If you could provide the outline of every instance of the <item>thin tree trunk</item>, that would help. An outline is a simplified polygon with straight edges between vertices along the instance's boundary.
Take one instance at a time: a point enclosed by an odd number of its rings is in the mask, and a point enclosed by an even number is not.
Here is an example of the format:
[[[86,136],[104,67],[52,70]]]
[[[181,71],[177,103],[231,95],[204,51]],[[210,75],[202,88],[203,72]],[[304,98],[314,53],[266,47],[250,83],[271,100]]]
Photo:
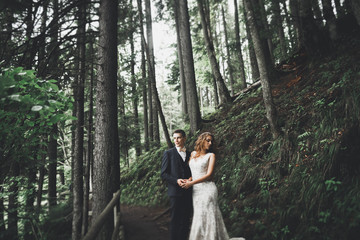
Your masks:
[[[260,76],[255,53],[254,46],[252,38],[250,31],[249,24],[247,20],[246,22],[247,17],[247,13],[245,10],[244,6],[242,6],[244,16],[248,42],[249,54],[251,68],[252,76],[252,82],[255,82],[259,80]]]
[[[271,93],[270,77],[268,67],[266,63],[265,56],[262,47],[261,41],[254,17],[254,12],[252,8],[251,1],[253,0],[244,0],[244,5],[246,10],[248,14],[247,19],[249,22],[250,29],[253,41],[254,41],[254,46],[258,64],[260,73],[260,79],[262,87],[263,97],[265,107],[266,111],[266,116],[269,122],[270,127],[274,139],[278,137],[279,133],[278,127],[276,121],[276,110],[273,101]]]
[[[292,43],[293,43],[294,39],[294,37],[291,30],[291,22],[288,9],[287,8],[286,0],[281,0],[282,6],[283,6],[283,10],[285,15],[284,17],[286,22],[287,27],[286,27],[288,31],[287,31],[289,38],[289,47],[293,48],[294,47]]]
[[[239,69],[240,73],[240,77],[241,89],[245,89],[247,85],[246,82],[245,68],[244,64],[242,51],[241,47],[240,32],[240,28],[239,24],[240,24],[239,20],[238,5],[237,0],[234,0],[234,4],[235,32],[235,41],[236,51],[239,63],[240,63]]]
[[[178,59],[179,63],[180,81],[181,101],[182,107],[182,111],[184,118],[185,121],[187,121],[188,115],[187,99],[186,86],[186,82],[184,74],[184,66],[182,53],[181,44],[180,34],[179,17],[179,11],[180,13],[179,5],[177,0],[175,0],[174,3],[174,9],[175,19],[177,38],[177,43]]]
[[[96,219],[101,213],[112,198],[114,193],[119,186],[119,175],[120,171],[119,160],[119,140],[118,135],[117,104],[117,32],[118,6],[118,1],[110,0],[100,0],[100,5],[99,10],[100,14],[99,25],[99,39],[98,56],[99,56],[96,105],[96,110],[94,152],[93,199],[93,214],[92,219]],[[99,240],[107,240],[111,238],[111,234],[113,230],[113,216],[108,218],[97,238]]]
[[[226,19],[225,17],[225,13],[223,5],[221,5],[222,18],[223,22],[224,34],[225,40],[226,56],[228,68],[229,77],[231,89],[231,96],[234,96],[234,84],[233,69],[231,59],[229,44],[228,36]]]
[[[269,26],[267,19],[267,14],[265,9],[264,0],[258,0],[257,2],[253,1],[253,3],[254,9],[258,8],[260,12],[260,16],[262,25],[264,27],[265,33],[265,38],[267,42],[267,46],[269,51],[271,64],[274,65],[274,52],[273,54],[274,49]],[[264,46],[264,51],[266,51]]]
[[[146,29],[148,44],[147,43],[149,55],[148,62],[148,66],[151,66],[151,68],[148,68],[148,71],[153,71],[153,74],[148,73],[150,84],[150,88],[152,96],[152,112],[153,134],[153,139],[154,143],[158,146],[160,145],[159,124],[158,119],[159,110],[157,105],[156,102],[156,96],[154,95],[158,94],[154,92],[154,89],[156,89],[156,82],[155,78],[156,76],[155,70],[154,47],[153,43],[152,22],[151,7],[150,0],[145,0],[146,23]]]
[[[179,5],[179,30],[181,49],[181,53],[183,60],[184,75],[186,83],[186,90],[187,106],[189,115],[190,123],[190,136],[195,134],[200,128],[201,121],[201,117],[196,85],[194,65],[192,46],[190,31],[189,17],[188,8],[188,4],[187,0],[181,0],[183,1],[178,1]]]
[[[219,84],[220,97],[223,104],[226,104],[232,102],[231,97],[223,79],[220,72],[218,63],[215,54],[213,42],[211,40],[211,34],[210,27],[209,23],[206,22],[206,13],[204,7],[203,0],[197,0],[199,12],[200,15],[204,38],[208,55],[212,71],[217,83]]]
[[[57,195],[56,185],[57,165],[57,137],[56,139],[57,133],[57,126],[58,125],[54,124],[51,131],[49,138],[48,149],[48,156],[49,160],[48,169],[48,176],[49,180],[48,187],[48,194],[49,210],[51,211],[53,206],[57,206],[57,199],[56,195]]]
[[[94,61],[92,59],[90,69],[91,75],[90,73],[89,95],[89,109],[88,116],[87,137],[88,135],[87,144],[87,159],[85,164],[84,185],[83,209],[82,228],[81,236],[83,236],[87,233],[89,222],[88,224],[89,213],[89,209],[90,209],[89,205],[90,187],[91,167],[93,163],[93,120],[94,98],[93,90],[94,88]],[[89,42],[90,52],[90,57],[93,58],[94,56],[94,44],[92,38],[90,38],[90,44]]]
[[[302,41],[303,43],[302,36],[300,33],[300,24],[299,9],[299,5],[297,0],[289,0],[290,11],[291,13],[292,21],[294,28],[295,34],[294,43],[299,49],[301,46]]]
[[[129,41],[130,41],[131,57],[131,86],[133,105],[134,124],[135,132],[134,130],[135,137],[134,135],[135,145],[135,149],[136,155],[138,158],[141,154],[140,130],[138,112],[138,95],[136,87],[135,65],[135,56],[133,30],[131,30],[131,33]],[[133,16],[131,16],[130,23],[132,29],[135,29],[133,25],[134,25],[133,21]],[[130,0],[130,4],[131,6],[131,2]]]
[[[328,49],[327,40],[323,35],[321,30],[320,30],[315,22],[313,17],[313,13],[311,7],[311,0],[304,0],[300,2],[300,7],[299,11],[300,15],[301,32],[301,39],[302,41],[300,45],[305,48],[306,52],[311,56],[315,56],[320,53],[324,52]]]
[[[286,59],[287,56],[286,43],[283,25],[282,21],[280,5],[280,1],[278,0],[274,0],[276,1],[272,1],[273,14],[274,18],[273,19],[279,41],[281,54],[280,62],[281,62]]]
[[[160,119],[162,124],[164,135],[166,141],[169,149],[173,147],[172,141],[171,141],[167,126],[164,115],[162,109],[161,104],[155,82],[153,82],[152,85],[152,89],[154,100],[155,105],[158,110]],[[150,74],[153,75],[155,74],[154,70],[150,64],[150,61],[148,61],[148,67],[150,70]],[[147,46],[144,48],[148,50],[146,52],[148,60],[151,57],[149,52],[149,48]],[[155,81],[155,76],[151,77],[151,76],[149,77]],[[146,46],[146,41],[144,39],[144,41]]]
[[[146,67],[145,48],[145,44],[143,41],[144,37],[143,22],[142,0],[137,0],[140,24],[141,47],[141,67],[142,79],[141,83],[142,87],[143,105],[143,111],[144,139],[144,146],[146,151],[149,151],[149,133],[148,114],[147,93],[147,88]]]
[[[36,195],[35,189],[34,187],[34,183],[36,183],[36,168],[34,167],[35,168],[30,168],[26,171],[28,171],[28,180],[27,187],[26,185],[27,191],[25,197],[25,203],[26,209],[25,207],[26,218],[24,226],[24,240],[34,240],[35,236],[31,226],[34,219],[33,220],[32,214],[34,211],[34,203]],[[34,159],[37,159],[37,151],[34,155]]]
[[[8,221],[7,238],[5,239],[13,240],[17,240],[19,235],[18,222],[18,191],[19,187],[18,185],[18,181],[13,181],[10,185],[8,190],[10,194],[9,193],[8,204]],[[10,170],[11,174],[11,176],[15,178],[19,176],[20,172],[20,167],[18,162],[14,161],[12,165]]]
[[[329,36],[330,38],[333,42],[337,40],[338,38],[338,33],[336,25],[336,19],[335,14],[334,14],[331,0],[322,0],[323,10],[323,15],[326,21],[326,27],[329,33]]]
[[[83,169],[84,127],[84,97],[85,73],[85,36],[86,14],[86,0],[81,0],[79,4],[78,14],[79,18],[78,35],[78,72],[75,95],[76,112],[75,141],[74,151],[73,186],[73,207],[72,230],[72,240],[81,239],[82,218],[83,202],[84,193],[83,184]]]
[[[357,0],[348,0],[350,1],[351,9],[352,7],[352,12],[356,19],[359,26],[360,26],[360,2]]]

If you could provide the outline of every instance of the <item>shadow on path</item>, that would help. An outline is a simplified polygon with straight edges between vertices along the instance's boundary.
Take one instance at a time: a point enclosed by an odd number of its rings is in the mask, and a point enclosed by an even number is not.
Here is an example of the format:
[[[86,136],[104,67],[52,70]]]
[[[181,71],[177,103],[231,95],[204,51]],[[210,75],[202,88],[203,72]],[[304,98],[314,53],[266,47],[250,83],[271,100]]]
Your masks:
[[[166,209],[167,208],[153,207],[131,206],[127,205],[121,205],[121,213],[122,223],[124,227],[125,233],[125,240],[169,240],[169,230],[168,230],[170,218],[169,213],[163,214]]]

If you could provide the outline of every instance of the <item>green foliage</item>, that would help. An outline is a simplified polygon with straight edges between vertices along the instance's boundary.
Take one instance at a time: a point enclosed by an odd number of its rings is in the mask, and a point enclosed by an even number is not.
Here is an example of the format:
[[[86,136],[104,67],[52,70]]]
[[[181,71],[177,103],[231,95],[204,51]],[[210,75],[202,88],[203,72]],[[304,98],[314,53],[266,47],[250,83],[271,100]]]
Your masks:
[[[311,66],[305,66],[302,72],[302,79],[290,88],[284,83],[275,86],[283,93],[274,98],[278,111],[278,120],[281,124],[283,134],[277,139],[273,141],[265,115],[265,111],[263,106],[261,88],[240,95],[234,104],[212,114],[208,119],[216,119],[210,123],[203,124],[203,131],[210,131],[214,133],[219,148],[214,179],[219,191],[219,205],[226,221],[230,222],[228,229],[231,236],[244,236],[250,239],[298,239],[337,239],[341,228],[341,239],[359,239],[357,228],[360,224],[360,207],[359,150],[358,145],[360,137],[359,117],[360,109],[360,71],[358,66],[354,66],[355,58],[339,54],[335,57],[329,57],[326,62],[320,65],[314,62]],[[140,174],[143,170],[130,168],[126,175],[126,197],[128,203],[154,204],[154,193],[160,192],[165,195],[165,190],[158,174],[160,167],[154,167],[161,158],[160,152],[153,161],[149,159],[150,152],[136,167],[146,168],[146,174]],[[156,179],[156,174],[148,172],[152,169],[145,162],[150,162],[150,166],[157,172],[157,186],[148,183],[143,179]],[[166,198],[156,198],[159,204],[166,204]],[[156,189],[150,197],[145,197],[149,192],[148,188]],[[193,146],[194,138],[188,145]]]
[[[161,161],[163,154],[167,147],[164,146],[155,151],[146,153],[139,158],[136,162],[132,163],[129,168],[123,166],[121,173],[121,194],[120,201],[125,204],[142,205],[155,205],[164,204],[167,198],[166,189],[167,189],[165,183],[163,183],[160,177]]]
[[[64,124],[65,121],[73,119],[70,114],[72,106],[72,100],[65,91],[60,90],[55,80],[43,80],[37,78],[34,71],[30,70],[26,70],[20,68],[10,68],[3,70],[0,74],[0,148],[1,170],[0,179],[2,192],[0,198],[5,199],[12,195],[17,198],[18,203],[15,209],[10,209],[7,205],[8,201],[4,201],[7,211],[16,211],[21,219],[19,222],[20,235],[23,234],[25,224],[40,217],[35,208],[27,209],[25,204],[28,199],[34,199],[36,189],[33,177],[29,177],[36,174],[39,168],[44,166],[47,163],[43,161],[43,157],[46,153],[47,139],[54,124]],[[18,166],[19,173],[13,172],[14,166]],[[35,227],[38,227],[34,220]]]

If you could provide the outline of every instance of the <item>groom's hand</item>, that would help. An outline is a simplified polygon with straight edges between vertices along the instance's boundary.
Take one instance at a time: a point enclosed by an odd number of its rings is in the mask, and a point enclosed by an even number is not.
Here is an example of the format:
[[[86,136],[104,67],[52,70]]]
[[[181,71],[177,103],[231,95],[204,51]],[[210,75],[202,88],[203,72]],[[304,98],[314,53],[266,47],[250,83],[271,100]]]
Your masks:
[[[178,185],[183,188],[185,184],[185,180],[183,179],[178,179],[177,182]]]

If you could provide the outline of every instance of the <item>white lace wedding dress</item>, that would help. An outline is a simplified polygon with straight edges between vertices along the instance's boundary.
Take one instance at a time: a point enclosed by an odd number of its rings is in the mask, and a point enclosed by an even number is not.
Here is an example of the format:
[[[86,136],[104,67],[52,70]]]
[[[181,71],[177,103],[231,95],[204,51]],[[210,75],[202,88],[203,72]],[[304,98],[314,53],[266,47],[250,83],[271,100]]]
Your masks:
[[[229,240],[229,238],[218,203],[218,193],[216,185],[213,181],[207,181],[193,185],[193,218],[191,227],[189,240]],[[201,177],[207,173],[208,165],[211,152],[205,155],[191,160],[189,165],[192,173],[193,181]],[[246,240],[243,238],[231,238],[231,240]]]

